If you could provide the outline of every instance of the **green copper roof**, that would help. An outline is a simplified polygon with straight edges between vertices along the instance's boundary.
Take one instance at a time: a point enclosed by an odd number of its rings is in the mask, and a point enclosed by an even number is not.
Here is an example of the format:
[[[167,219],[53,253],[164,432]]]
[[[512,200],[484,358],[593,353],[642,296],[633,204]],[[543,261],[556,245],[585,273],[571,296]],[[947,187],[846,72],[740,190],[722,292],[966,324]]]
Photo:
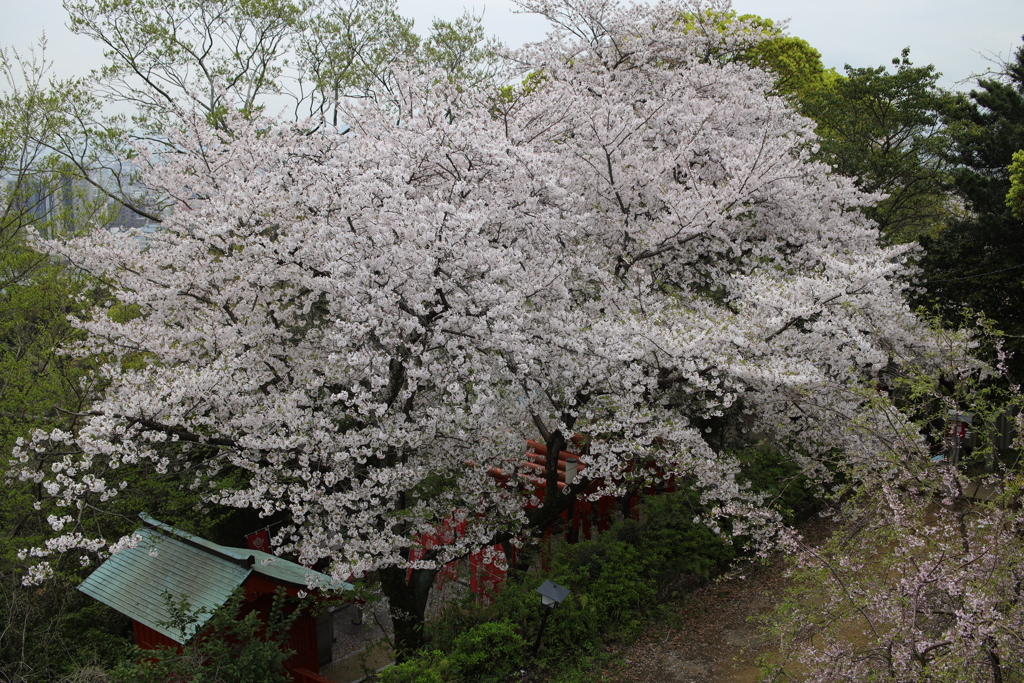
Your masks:
[[[143,538],[136,547],[123,550],[110,557],[79,586],[79,590],[135,620],[180,643],[184,643],[208,620],[211,613],[225,603],[232,593],[251,572],[250,568],[216,555],[198,550],[193,546],[155,530],[143,528],[136,532]],[[192,610],[201,609],[205,612],[183,633],[170,625],[171,619],[166,598],[168,594],[174,603],[186,599]]]
[[[252,549],[223,546],[164,524],[143,513],[139,516],[150,526],[162,530],[208,549],[212,552],[250,565],[253,571],[279,583],[287,584],[303,589],[308,587],[324,590],[341,591],[353,589],[353,585],[338,581],[326,575],[303,566],[268,553]]]
[[[309,586],[329,590],[349,590],[352,586],[284,559],[255,550],[226,547],[173,528],[146,515],[140,515],[147,525],[135,532],[142,538],[136,547],[123,550],[110,557],[79,586],[79,590],[135,620],[180,643],[186,642],[252,573],[257,573],[275,582],[302,588]],[[167,595],[175,604],[184,599],[193,611],[201,609],[204,613],[182,633],[170,624]]]

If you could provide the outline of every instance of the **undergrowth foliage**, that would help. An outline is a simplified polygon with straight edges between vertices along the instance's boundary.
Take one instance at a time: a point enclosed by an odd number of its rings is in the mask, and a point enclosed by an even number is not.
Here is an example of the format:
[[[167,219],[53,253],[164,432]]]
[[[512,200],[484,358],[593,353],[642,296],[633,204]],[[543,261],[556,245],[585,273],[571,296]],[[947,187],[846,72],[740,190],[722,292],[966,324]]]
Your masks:
[[[297,607],[281,589],[275,596],[272,607],[265,616],[254,610],[243,614],[244,591],[236,589],[226,603],[212,612],[201,630],[179,650],[170,648],[146,649],[134,647],[126,658],[113,671],[108,680],[118,683],[287,683],[293,679],[284,664],[295,652],[288,648],[289,628],[301,612],[301,605]],[[191,605],[188,601],[168,594],[164,596],[169,608],[170,622],[162,625],[174,629],[184,636],[192,632],[188,627],[208,612]]]
[[[744,539],[714,533],[702,521],[707,510],[696,491],[687,490],[646,498],[639,519],[623,519],[595,539],[571,545],[556,542],[549,569],[527,574],[504,585],[489,606],[480,607],[473,599],[447,609],[431,627],[431,641],[419,656],[382,672],[381,683],[459,683],[505,681],[513,671],[543,672],[554,677],[586,676],[601,662],[605,644],[630,640],[640,634],[647,623],[669,614],[665,602],[683,599],[685,591],[710,579],[750,552],[743,547]],[[790,461],[766,448],[752,448],[740,454],[741,475],[757,493],[765,495],[781,507],[804,516],[815,508],[816,503],[801,484],[800,470]],[[536,589],[547,579],[572,589],[572,594],[550,614],[538,658],[531,651],[543,615]]]
[[[810,547],[794,534],[788,543],[796,559],[792,572],[794,588],[768,626],[783,648],[771,667],[779,677],[797,672],[810,683],[928,681],[1017,681],[1024,673],[1024,518],[1022,514],[1024,483],[1019,464],[1022,396],[1002,375],[999,336],[986,338],[982,328],[978,345],[995,350],[991,367],[972,358],[951,356],[940,373],[912,372],[889,376],[886,389],[914,407],[914,417],[879,455],[878,462],[850,473],[836,517],[840,530],[821,547]],[[972,419],[966,439],[954,434],[952,424],[969,413]],[[865,438],[878,438],[878,431],[865,422],[857,426]],[[1015,425],[1016,443],[1006,444],[1006,427]]]

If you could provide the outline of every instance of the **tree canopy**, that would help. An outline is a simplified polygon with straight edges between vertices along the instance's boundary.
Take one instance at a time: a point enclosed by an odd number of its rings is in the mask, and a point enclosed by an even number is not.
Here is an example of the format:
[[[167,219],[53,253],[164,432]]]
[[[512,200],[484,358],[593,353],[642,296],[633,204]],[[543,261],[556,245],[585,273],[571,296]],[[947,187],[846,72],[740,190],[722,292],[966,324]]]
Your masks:
[[[1012,162],[1009,167],[1011,187],[1006,197],[1006,203],[1013,216],[1024,221],[1024,149],[1014,153]]]
[[[739,533],[762,537],[775,532],[774,518],[735,481],[736,460],[706,436],[706,425],[727,412],[787,448],[807,470],[826,480],[835,457],[869,464],[873,447],[844,428],[862,409],[861,393],[885,367],[928,346],[928,338],[903,301],[906,249],[878,247],[876,229],[856,210],[871,200],[811,156],[812,128],[774,89],[773,77],[738,61],[707,60],[706,55],[752,39],[744,21],[710,33],[678,29],[678,8],[537,2],[523,3],[555,24],[549,40],[517,55],[518,74],[544,72],[529,89],[496,99],[492,90],[461,88],[440,71],[395,69],[388,97],[339,102],[349,133],[266,118],[236,99],[213,121],[207,106],[166,105],[175,118],[167,140],[138,148],[146,185],[175,206],[145,251],[105,233],[44,243],[53,254],[104,281],[126,316],[99,306],[74,322],[89,337],[79,350],[101,358],[105,390],[74,428],[39,433],[17,451],[23,464],[43,453],[55,461],[50,472],[23,470],[69,511],[108,504],[131,488],[123,472],[141,464],[188,479],[208,501],[287,519],[273,542],[307,562],[328,558],[335,576],[376,569],[391,600],[401,650],[419,646],[426,595],[437,566],[483,545],[541,531],[592,481],[602,478],[608,494],[670,474],[691,481]],[[590,440],[582,476],[561,494],[534,500],[532,487],[516,487],[524,439],[533,429],[557,453],[577,431]],[[35,554],[92,552],[115,542],[88,536],[74,513],[52,519],[61,535]],[[411,561],[420,537],[453,517],[466,520],[466,534]],[[553,457],[546,472],[548,491],[557,491]],[[495,467],[514,477],[510,486],[490,475]],[[637,461],[658,463],[657,471],[633,467]]]
[[[866,192],[883,194],[884,198],[865,210],[865,214],[877,223],[885,238],[894,243],[916,241],[922,237],[938,233],[951,213],[948,196],[948,163],[943,160],[948,141],[941,118],[953,105],[954,97],[937,86],[939,75],[932,66],[917,67],[910,62],[908,49],[894,60],[895,73],[884,67],[856,68],[847,65],[845,76],[835,78],[826,86],[805,92],[800,101],[800,110],[818,123],[819,157],[834,167],[837,172],[855,179],[858,186]]]
[[[1019,382],[1024,348],[1019,341],[1024,331],[1020,302],[1024,296],[1024,222],[1007,204],[1007,195],[1012,193],[1011,169],[1014,153],[1024,147],[1024,48],[1018,48],[1003,73],[980,79],[977,87],[946,117],[952,143],[946,151],[957,196],[963,201],[964,210],[952,218],[941,233],[922,242],[926,253],[921,263],[928,292],[921,299],[941,310],[954,325],[980,313],[992,320],[1007,335],[1006,346],[1014,355],[1011,364]]]

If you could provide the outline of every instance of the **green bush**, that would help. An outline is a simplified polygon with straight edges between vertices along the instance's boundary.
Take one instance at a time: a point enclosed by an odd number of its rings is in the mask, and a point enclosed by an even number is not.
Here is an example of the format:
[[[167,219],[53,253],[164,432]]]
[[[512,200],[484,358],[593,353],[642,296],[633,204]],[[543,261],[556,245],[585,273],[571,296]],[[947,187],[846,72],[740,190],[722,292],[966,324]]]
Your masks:
[[[517,666],[522,666],[527,644],[514,625],[504,620],[479,624],[458,636],[450,653],[446,654],[438,650],[431,650],[410,661],[390,667],[380,674],[379,680],[383,683],[499,683],[507,680]]]
[[[442,619],[430,625],[431,651],[403,664],[389,668],[379,679],[384,683],[484,683],[504,681],[517,669],[543,669],[548,676],[563,677],[586,670],[601,656],[603,644],[611,638],[630,638],[638,634],[645,619],[657,611],[663,591],[685,578],[707,581],[735,560],[740,550],[695,520],[706,512],[698,493],[686,490],[646,499],[639,520],[622,520],[596,539],[572,545],[554,542],[550,570],[530,573],[505,585],[489,606],[479,607],[470,595],[463,603],[450,606]],[[812,499],[800,481],[799,470],[774,451],[753,448],[740,455],[744,477],[755,491],[765,492],[792,517],[793,511],[806,510]],[[571,589],[571,595],[550,613],[538,657],[533,657],[530,648],[540,629],[543,611],[536,589],[547,579]]]
[[[687,575],[705,581],[724,568],[736,558],[737,549],[701,523],[693,521],[705,511],[694,491],[681,491],[676,493],[655,497],[647,501],[642,519],[634,533],[625,523],[617,532],[620,536],[635,538],[634,543],[645,560],[647,575],[658,580],[661,589],[677,578]]]
[[[378,675],[379,683],[452,683],[460,679],[450,677],[447,673],[450,667],[447,657],[441,651],[434,650],[423,653],[414,659],[389,667]]]
[[[542,644],[552,653],[593,651],[601,645],[603,636],[630,632],[636,624],[634,617],[655,602],[658,590],[657,583],[651,579],[647,562],[638,548],[612,537],[562,547],[552,563],[551,579],[573,591],[569,598],[553,612]],[[533,594],[533,609],[538,610],[539,597]]]
[[[819,501],[815,496],[808,479],[801,471],[800,466],[790,458],[773,449],[765,447],[753,447],[735,453],[741,465],[740,479],[748,483],[753,491],[767,495],[764,503],[781,514],[785,523],[790,524],[806,516],[818,508]]]
[[[450,656],[450,662],[462,681],[477,683],[499,683],[506,680],[508,676],[517,666],[521,666],[526,652],[526,642],[512,623],[500,621],[481,624],[456,637],[454,649]]]

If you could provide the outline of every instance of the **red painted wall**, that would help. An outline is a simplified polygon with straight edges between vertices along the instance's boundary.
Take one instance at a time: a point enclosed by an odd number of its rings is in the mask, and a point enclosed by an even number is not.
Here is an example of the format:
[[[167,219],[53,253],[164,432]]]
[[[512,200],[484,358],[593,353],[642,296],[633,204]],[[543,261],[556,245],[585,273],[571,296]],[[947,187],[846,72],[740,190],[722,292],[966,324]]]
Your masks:
[[[169,648],[180,652],[182,648],[180,644],[147,626],[133,620],[133,629],[134,641],[136,645],[143,649],[152,650],[163,648]]]
[[[307,679],[293,670],[302,669],[319,675],[319,667],[315,618],[304,612],[292,624],[289,635],[288,647],[297,653],[285,663],[286,669],[292,672],[295,683],[301,683]],[[253,574],[244,582],[245,595],[240,616],[253,612],[259,613],[261,619],[265,622],[272,606],[274,594],[279,585],[261,576]],[[161,648],[169,648],[181,651],[181,645],[151,628],[133,620],[134,642],[142,649],[153,650]],[[290,595],[296,595],[298,590],[286,586]]]

